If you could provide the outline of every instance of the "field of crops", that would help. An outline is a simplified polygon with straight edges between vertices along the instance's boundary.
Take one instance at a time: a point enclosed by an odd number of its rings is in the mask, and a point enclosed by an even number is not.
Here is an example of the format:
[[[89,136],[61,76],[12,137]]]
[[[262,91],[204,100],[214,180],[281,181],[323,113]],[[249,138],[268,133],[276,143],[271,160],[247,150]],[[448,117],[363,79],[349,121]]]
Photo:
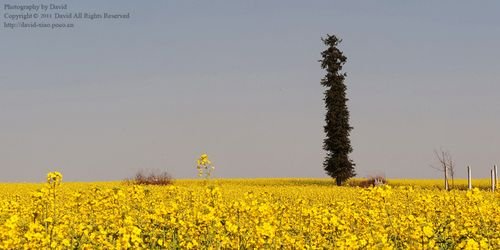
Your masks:
[[[169,186],[132,186],[118,182],[96,183],[63,183],[58,174],[50,174],[45,184],[0,184],[0,249],[68,249],[140,249],[378,249],[500,249],[500,194],[478,189],[467,191],[456,190],[448,192],[437,189],[438,181],[394,181],[392,185],[374,188],[336,187],[329,179],[240,179],[203,181],[180,180]],[[483,188],[488,186],[487,181],[483,181]]]

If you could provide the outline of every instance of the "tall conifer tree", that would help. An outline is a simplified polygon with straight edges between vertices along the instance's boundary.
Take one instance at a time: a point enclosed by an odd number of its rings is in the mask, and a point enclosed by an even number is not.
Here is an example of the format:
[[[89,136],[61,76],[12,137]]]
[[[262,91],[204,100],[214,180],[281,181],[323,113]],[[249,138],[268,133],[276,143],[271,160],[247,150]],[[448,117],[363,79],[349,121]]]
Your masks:
[[[347,59],[337,47],[341,41],[336,36],[327,34],[326,38],[321,39],[327,47],[322,53],[321,67],[326,70],[326,76],[321,80],[321,84],[326,87],[324,100],[327,111],[325,119],[326,123],[324,130],[326,134],[323,146],[327,153],[323,166],[328,175],[335,179],[339,186],[350,178],[355,176],[354,164],[348,154],[352,152],[349,136],[352,128],[349,124],[349,112],[346,103],[348,100],[346,96],[346,86],[344,82],[346,74],[342,72],[342,68]]]

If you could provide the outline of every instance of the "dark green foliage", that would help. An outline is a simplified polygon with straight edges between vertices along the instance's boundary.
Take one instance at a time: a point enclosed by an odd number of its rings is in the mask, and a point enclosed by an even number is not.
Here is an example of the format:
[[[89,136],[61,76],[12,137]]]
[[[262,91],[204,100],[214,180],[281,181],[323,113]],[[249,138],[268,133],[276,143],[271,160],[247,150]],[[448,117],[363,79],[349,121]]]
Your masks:
[[[324,129],[326,136],[323,147],[327,154],[323,166],[328,175],[335,179],[338,186],[350,178],[355,176],[354,163],[350,160],[348,155],[352,150],[349,137],[352,128],[349,124],[349,113],[346,103],[348,99],[346,97],[346,86],[344,82],[346,74],[341,72],[343,66],[347,59],[337,47],[341,40],[333,35],[327,35],[327,37],[321,39],[328,48],[321,53],[323,59],[320,60],[322,68],[326,70],[326,76],[321,80],[321,84],[327,88],[325,92],[325,106],[327,110]]]

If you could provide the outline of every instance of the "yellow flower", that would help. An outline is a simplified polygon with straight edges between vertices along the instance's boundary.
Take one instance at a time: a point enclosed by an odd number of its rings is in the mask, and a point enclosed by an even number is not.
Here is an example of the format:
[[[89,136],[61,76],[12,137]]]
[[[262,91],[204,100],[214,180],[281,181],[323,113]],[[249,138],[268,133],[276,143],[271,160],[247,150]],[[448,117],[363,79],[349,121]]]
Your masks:
[[[198,172],[198,176],[202,176],[205,175],[205,178],[209,178],[214,170],[215,169],[208,157],[208,155],[204,153],[196,160]]]
[[[435,235],[434,234],[434,233],[431,227],[427,226],[426,225],[423,229],[424,235],[429,238],[430,238]]]
[[[62,180],[62,174],[56,171],[54,172],[49,172],[47,175],[47,183],[56,186],[60,184]]]
[[[54,182],[63,178],[52,172],[46,184],[0,184],[0,249],[66,249],[71,248],[100,249],[232,249],[236,247],[244,249],[432,249],[443,247],[442,242],[457,249],[500,249],[498,197],[499,193],[476,191],[454,190],[449,193],[432,187],[432,180],[412,187],[370,188],[336,187],[331,179],[221,179],[209,185],[200,185],[194,180],[179,180],[172,186],[135,186],[117,182],[101,183],[69,183],[55,188]]]

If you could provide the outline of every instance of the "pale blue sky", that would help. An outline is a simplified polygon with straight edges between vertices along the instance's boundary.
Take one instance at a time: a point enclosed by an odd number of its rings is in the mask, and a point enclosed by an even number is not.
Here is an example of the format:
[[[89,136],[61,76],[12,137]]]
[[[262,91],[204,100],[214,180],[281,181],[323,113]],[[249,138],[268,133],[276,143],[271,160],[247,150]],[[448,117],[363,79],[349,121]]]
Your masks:
[[[436,163],[433,150],[442,147],[450,151],[456,162],[459,177],[465,177],[465,165],[472,164],[474,177],[487,177],[492,164],[500,164],[500,2],[494,1],[376,1],[204,1],[60,1],[79,11],[131,12],[131,19],[122,21],[82,21],[72,30],[0,29],[0,181],[41,181],[48,170],[60,170],[69,181],[118,180],[133,175],[138,168],[166,169],[176,178],[195,178],[194,162],[198,155],[206,151],[216,165],[216,177],[326,177],[322,167],[324,152],[322,148],[324,116],[323,91],[320,81],[324,74],[318,62],[323,46],[320,38],[329,32],[343,39],[341,47],[348,59],[346,66],[349,106],[351,113],[353,159],[360,177],[383,172],[390,178],[439,178],[440,174],[428,166]],[[0,0],[1,5],[19,1]]]

